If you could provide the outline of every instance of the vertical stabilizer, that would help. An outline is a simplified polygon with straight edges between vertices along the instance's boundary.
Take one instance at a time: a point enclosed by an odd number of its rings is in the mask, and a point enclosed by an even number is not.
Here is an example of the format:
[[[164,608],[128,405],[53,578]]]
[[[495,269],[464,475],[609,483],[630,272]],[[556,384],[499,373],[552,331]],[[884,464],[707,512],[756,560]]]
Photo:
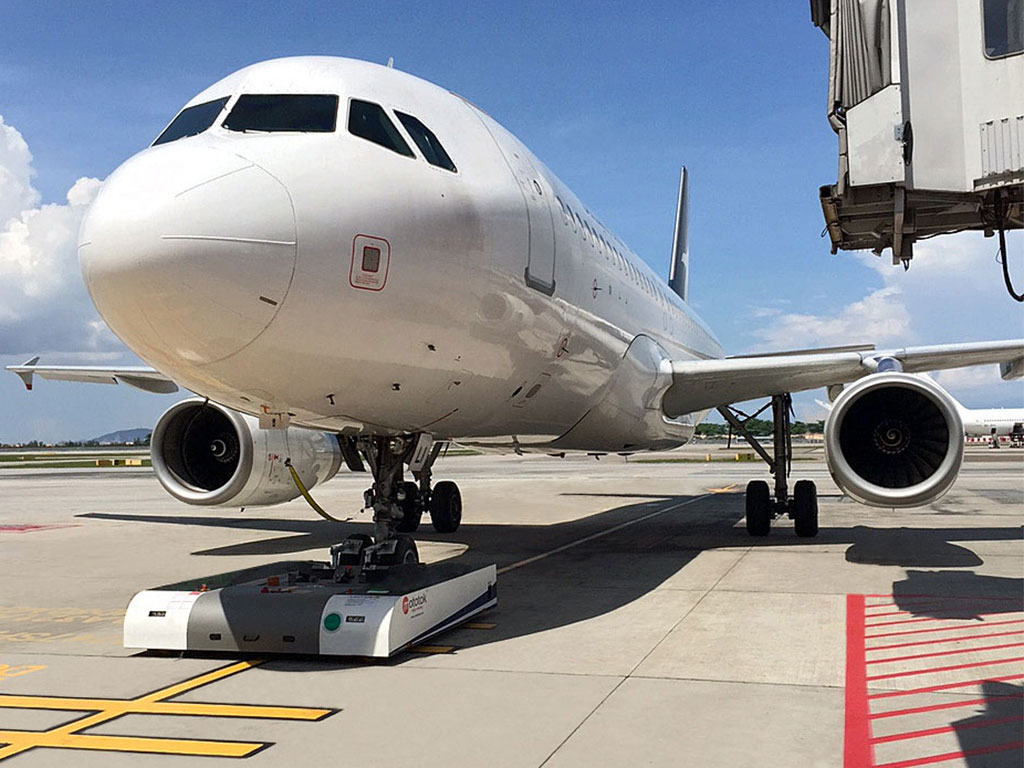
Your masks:
[[[684,166],[681,170],[675,229],[670,267],[669,287],[686,302],[688,298],[688,173]]]

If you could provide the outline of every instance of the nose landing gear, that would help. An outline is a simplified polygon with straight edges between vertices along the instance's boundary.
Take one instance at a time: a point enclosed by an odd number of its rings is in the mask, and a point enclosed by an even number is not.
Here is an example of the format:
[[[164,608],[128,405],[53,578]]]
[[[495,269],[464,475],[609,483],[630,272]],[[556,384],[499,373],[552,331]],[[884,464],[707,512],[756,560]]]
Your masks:
[[[347,438],[349,453],[357,451],[369,467],[375,483],[364,492],[364,506],[373,510],[374,534],[372,539],[367,535],[350,536],[344,543],[331,548],[335,569],[360,565],[364,571],[382,570],[393,566],[420,562],[415,542],[408,534],[418,530],[424,511],[429,513],[435,530],[440,533],[451,533],[457,530],[461,521],[461,494],[456,484],[445,480],[431,487],[432,468],[444,444],[423,433],[407,436]],[[412,472],[415,482],[403,479],[406,464]]]

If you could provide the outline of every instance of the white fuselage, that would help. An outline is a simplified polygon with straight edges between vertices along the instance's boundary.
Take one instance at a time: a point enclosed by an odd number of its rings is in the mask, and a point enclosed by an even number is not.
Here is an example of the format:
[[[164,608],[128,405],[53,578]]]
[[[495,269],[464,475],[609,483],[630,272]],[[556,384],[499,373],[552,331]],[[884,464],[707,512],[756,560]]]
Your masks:
[[[670,447],[689,440],[700,414],[669,421],[660,410],[660,395],[671,381],[667,361],[722,356],[719,342],[689,308],[513,136],[463,98],[412,76],[365,62],[324,57],[269,61],[241,70],[200,93],[190,105],[230,97],[218,121],[203,133],[147,148],[111,174],[84,221],[79,255],[89,290],[106,322],[140,357],[185,387],[241,412],[291,414],[291,423],[337,432],[431,433],[438,437],[582,450],[629,450]],[[337,94],[337,129],[329,133],[231,131],[220,124],[240,94]],[[458,168],[455,172],[429,164],[419,151],[407,157],[349,133],[345,120],[351,98],[379,104],[394,118],[396,110],[413,115],[432,130]]]
[[[958,404],[958,408],[964,427],[965,435],[971,437],[989,436],[993,435],[1006,436],[1021,431],[1024,426],[1024,408],[968,409]]]

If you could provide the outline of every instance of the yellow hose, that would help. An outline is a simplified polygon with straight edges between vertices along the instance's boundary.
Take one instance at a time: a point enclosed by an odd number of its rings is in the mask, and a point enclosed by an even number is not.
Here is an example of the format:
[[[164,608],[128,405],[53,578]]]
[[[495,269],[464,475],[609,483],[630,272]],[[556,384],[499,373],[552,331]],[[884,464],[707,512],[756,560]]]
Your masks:
[[[292,478],[296,486],[300,493],[312,509],[319,515],[326,520],[333,522],[345,522],[348,520],[341,520],[332,516],[321,507],[310,494],[302,482],[297,472],[292,465],[290,458],[285,459],[285,466],[289,469]]]

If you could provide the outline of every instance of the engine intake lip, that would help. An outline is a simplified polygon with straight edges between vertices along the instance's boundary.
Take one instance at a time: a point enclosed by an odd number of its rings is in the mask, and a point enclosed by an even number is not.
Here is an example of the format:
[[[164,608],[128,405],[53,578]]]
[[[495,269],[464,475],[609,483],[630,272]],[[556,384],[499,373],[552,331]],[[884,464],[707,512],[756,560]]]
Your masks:
[[[237,496],[244,488],[251,473],[253,462],[253,447],[251,435],[243,416],[236,412],[200,398],[192,398],[172,405],[158,420],[151,438],[151,457],[154,470],[160,483],[172,496],[188,504],[210,506],[224,503]],[[211,457],[222,463],[235,462],[234,469],[226,481],[212,488],[206,487],[215,483],[204,482],[191,471],[185,458],[172,452],[176,449],[180,450],[180,443],[191,420],[208,409],[212,409],[216,424],[220,429],[230,428],[234,433],[235,443],[216,444],[224,438],[216,435],[210,442]]]
[[[873,506],[903,508],[925,505],[941,497],[955,481],[963,458],[963,426],[955,405],[943,389],[929,379],[904,373],[872,373],[843,390],[829,416],[825,432],[826,457],[832,477],[845,493],[859,502]],[[862,430],[879,456],[898,459],[901,454],[912,453],[923,439],[930,438],[936,443],[930,449],[939,457],[926,462],[928,471],[901,483],[882,478],[881,473],[865,472],[865,456],[849,455],[849,430],[843,430],[847,417],[860,418],[858,404],[878,397],[887,390],[902,390],[922,398],[921,409],[941,415],[946,428],[937,432],[942,437],[936,441],[934,431],[929,435],[923,435],[923,425],[916,425],[908,418],[909,414],[886,414],[869,430]]]

